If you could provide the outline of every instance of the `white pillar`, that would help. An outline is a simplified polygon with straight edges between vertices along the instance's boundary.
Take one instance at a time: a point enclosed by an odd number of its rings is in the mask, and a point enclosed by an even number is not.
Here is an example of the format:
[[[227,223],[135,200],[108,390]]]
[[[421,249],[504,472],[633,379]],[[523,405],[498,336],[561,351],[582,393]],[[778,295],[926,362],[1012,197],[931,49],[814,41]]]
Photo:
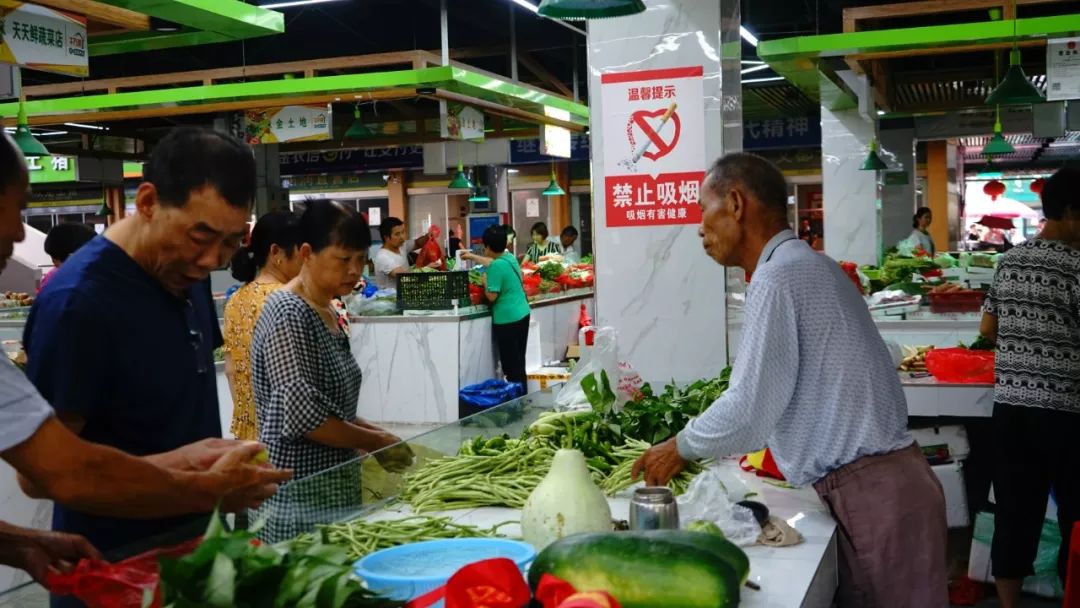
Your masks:
[[[877,172],[860,170],[867,156],[871,140],[875,134],[875,124],[856,109],[836,111],[821,106],[822,134],[822,163],[825,253],[836,260],[854,262],[860,265],[877,264],[880,247],[880,228]]]
[[[590,115],[595,246],[597,265],[597,322],[620,330],[620,356],[640,370],[647,381],[690,380],[715,375],[727,364],[724,269],[705,255],[696,225],[648,226],[609,228],[605,209],[604,126],[605,114],[601,91],[601,73],[703,66],[705,154],[696,170],[706,171],[712,162],[726,152],[741,150],[741,96],[739,80],[739,1],[645,0],[647,12],[629,17],[590,21],[588,36]]]

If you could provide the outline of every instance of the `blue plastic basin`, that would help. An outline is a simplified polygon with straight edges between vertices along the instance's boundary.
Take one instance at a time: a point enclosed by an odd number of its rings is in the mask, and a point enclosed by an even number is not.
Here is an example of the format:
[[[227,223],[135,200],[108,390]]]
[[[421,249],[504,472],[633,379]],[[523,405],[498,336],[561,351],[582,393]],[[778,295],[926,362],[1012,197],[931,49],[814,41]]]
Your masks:
[[[514,561],[524,574],[537,553],[529,543],[503,539],[477,538],[465,538],[428,541],[409,544],[378,551],[362,558],[354,566],[355,573],[364,580],[370,589],[396,600],[410,600],[445,584],[456,571],[469,564],[492,558],[507,558]]]

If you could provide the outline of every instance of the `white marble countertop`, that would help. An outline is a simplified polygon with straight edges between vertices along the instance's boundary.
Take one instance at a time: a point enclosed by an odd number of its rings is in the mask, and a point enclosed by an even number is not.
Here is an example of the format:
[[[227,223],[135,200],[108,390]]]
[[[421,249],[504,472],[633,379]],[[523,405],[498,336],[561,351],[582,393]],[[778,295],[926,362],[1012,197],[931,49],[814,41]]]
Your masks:
[[[745,481],[750,490],[759,493],[754,499],[766,504],[773,515],[783,518],[803,535],[804,542],[795,546],[778,548],[758,546],[744,548],[751,561],[750,579],[761,587],[760,592],[744,588],[741,593],[740,606],[751,608],[813,608],[830,606],[835,592],[837,577],[837,557],[835,543],[835,522],[827,512],[812,488],[790,489],[776,487],[738,469],[735,460],[724,460],[720,465],[731,469]],[[478,509],[425,513],[434,516],[448,516],[458,523],[487,527],[521,518],[519,509],[484,507]],[[609,499],[613,519],[628,520],[631,489]],[[412,513],[407,505],[398,503],[367,516],[374,520],[398,519]],[[520,528],[517,524],[500,527],[500,532],[511,537],[520,536]]]
[[[451,310],[429,311],[419,311],[402,314],[372,316],[350,315],[350,321],[354,323],[383,323],[422,322],[449,323],[465,321],[490,316],[490,308],[486,306],[460,306],[456,314]],[[529,302],[530,307],[534,309],[582,299],[592,298],[595,293],[593,288],[568,290],[557,296],[547,297]]]
[[[901,384],[906,387],[939,388],[993,388],[994,383],[968,383],[946,382],[937,380],[934,376],[918,377],[912,377],[910,372],[900,372]]]

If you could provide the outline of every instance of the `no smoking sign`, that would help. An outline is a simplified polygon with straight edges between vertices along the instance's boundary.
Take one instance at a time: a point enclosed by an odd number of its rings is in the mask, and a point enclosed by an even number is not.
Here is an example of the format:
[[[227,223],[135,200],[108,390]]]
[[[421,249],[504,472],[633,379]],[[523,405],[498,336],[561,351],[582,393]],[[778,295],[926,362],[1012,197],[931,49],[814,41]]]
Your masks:
[[[611,227],[699,224],[701,215],[699,204],[700,186],[705,174],[704,115],[702,66],[605,74],[601,76],[603,113],[606,226]]]

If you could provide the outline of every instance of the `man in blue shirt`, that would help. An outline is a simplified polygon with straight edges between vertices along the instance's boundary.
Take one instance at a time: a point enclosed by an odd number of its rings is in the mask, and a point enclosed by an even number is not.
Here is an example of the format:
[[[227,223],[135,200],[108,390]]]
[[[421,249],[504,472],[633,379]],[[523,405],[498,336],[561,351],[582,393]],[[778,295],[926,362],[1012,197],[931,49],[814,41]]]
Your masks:
[[[28,356],[27,375],[55,409],[60,420],[84,439],[114,447],[171,469],[196,470],[205,468],[207,463],[187,461],[188,451],[175,451],[185,445],[221,435],[212,350],[222,343],[207,279],[211,271],[225,265],[246,234],[255,187],[255,163],[249,147],[227,136],[207,130],[184,128],[173,131],[155,147],[135,197],[135,212],[80,249],[62,266],[35,302],[23,337]],[[82,534],[104,552],[176,529],[204,516],[133,520],[102,516],[56,505],[53,530]]]

